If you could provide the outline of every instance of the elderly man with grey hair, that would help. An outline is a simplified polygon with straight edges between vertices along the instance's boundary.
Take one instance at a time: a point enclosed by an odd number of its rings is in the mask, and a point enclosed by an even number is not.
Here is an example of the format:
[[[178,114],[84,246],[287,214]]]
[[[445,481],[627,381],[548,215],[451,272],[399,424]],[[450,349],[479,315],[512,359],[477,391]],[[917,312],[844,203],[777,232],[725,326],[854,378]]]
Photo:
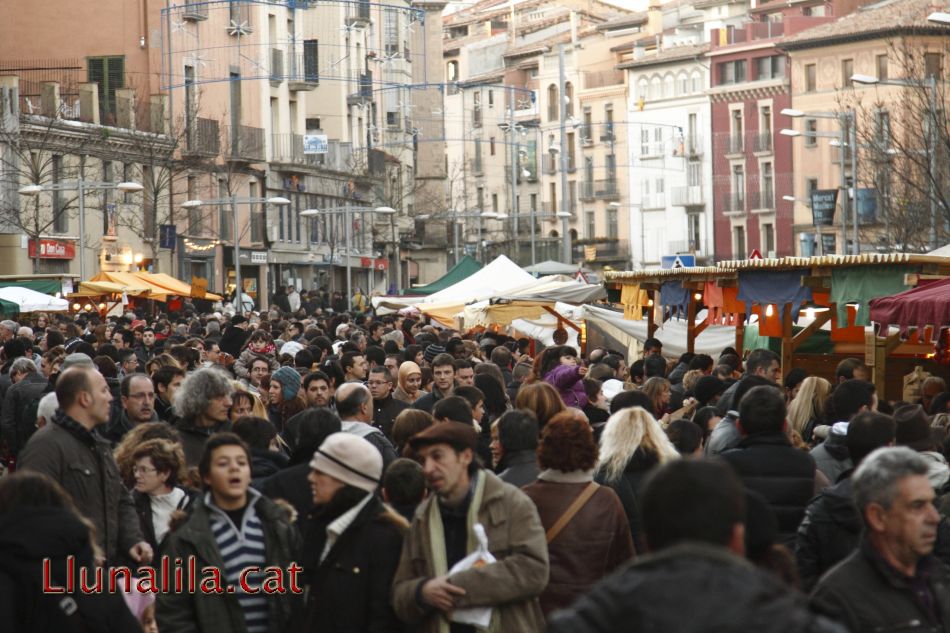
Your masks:
[[[229,424],[229,411],[232,404],[231,396],[233,387],[227,374],[217,368],[202,368],[190,374],[182,383],[173,399],[173,411],[180,419],[176,426],[181,438],[181,443],[185,453],[186,463],[189,468],[198,465],[204,450],[204,445],[208,438],[216,432],[226,430]]]
[[[876,450],[865,458],[852,476],[854,500],[864,524],[864,534],[856,551],[821,578],[810,599],[814,609],[845,624],[853,632],[876,631],[907,631],[950,632],[950,569],[933,555],[941,518],[934,505],[935,493],[928,479],[928,461],[907,447],[884,447]]]
[[[0,343],[4,343],[15,337],[20,325],[17,322],[10,320],[2,320],[0,323]]]
[[[47,424],[51,422],[58,408],[58,399],[55,392],[49,392],[40,399],[37,410],[36,429],[42,428]]]
[[[33,360],[26,357],[19,357],[14,360],[10,367],[9,376],[13,384],[6,392],[3,400],[2,413],[0,413],[0,432],[10,452],[16,456],[36,429],[36,419],[35,410],[36,404],[46,391],[49,385],[47,378],[37,368]]]
[[[381,454],[384,464],[384,469],[397,458],[394,446],[381,430],[373,425],[374,407],[373,398],[369,388],[357,381],[343,382],[336,390],[335,399],[337,412],[341,420],[341,431],[359,436],[373,444]]]

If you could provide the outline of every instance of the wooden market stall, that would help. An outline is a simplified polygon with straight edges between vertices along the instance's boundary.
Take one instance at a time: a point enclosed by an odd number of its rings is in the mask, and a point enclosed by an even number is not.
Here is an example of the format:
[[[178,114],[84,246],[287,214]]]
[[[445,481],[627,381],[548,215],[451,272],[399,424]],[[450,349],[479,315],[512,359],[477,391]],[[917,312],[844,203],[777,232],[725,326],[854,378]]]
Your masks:
[[[875,385],[890,399],[901,398],[902,377],[919,364],[937,375],[949,375],[950,369],[935,362],[940,328],[950,326],[946,321],[927,329],[917,329],[906,338],[885,331],[881,337],[869,327],[871,300],[898,294],[919,284],[950,277],[950,257],[903,254],[868,254],[860,255],[723,261],[716,266],[607,273],[607,284],[624,308],[625,319],[648,320],[647,334],[652,337],[663,321],[676,315],[687,320],[687,351],[695,351],[695,338],[711,324],[734,326],[736,350],[766,345],[780,354],[784,374],[792,365],[801,367],[810,373],[832,379],[838,362],[846,357],[861,356],[872,369]],[[705,308],[707,317],[701,321],[696,317]]]

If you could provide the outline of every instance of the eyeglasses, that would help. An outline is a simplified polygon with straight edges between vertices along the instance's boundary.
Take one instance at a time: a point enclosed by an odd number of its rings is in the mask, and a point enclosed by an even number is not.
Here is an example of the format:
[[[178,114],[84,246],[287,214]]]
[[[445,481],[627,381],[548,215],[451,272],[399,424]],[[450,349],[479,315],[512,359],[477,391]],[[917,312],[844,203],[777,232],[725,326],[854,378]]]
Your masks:
[[[142,467],[136,466],[132,468],[133,475],[140,474],[138,473],[145,474],[157,472],[157,469],[153,467]]]

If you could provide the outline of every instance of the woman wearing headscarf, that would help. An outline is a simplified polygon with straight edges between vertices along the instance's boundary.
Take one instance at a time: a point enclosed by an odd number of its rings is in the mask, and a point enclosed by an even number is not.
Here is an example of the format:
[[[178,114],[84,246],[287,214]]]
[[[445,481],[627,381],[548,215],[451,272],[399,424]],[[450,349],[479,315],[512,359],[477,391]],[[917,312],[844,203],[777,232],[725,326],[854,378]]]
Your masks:
[[[398,375],[398,385],[393,394],[393,398],[407,403],[411,405],[417,399],[426,394],[421,390],[422,378],[422,371],[418,364],[412,361],[405,361],[399,366]]]

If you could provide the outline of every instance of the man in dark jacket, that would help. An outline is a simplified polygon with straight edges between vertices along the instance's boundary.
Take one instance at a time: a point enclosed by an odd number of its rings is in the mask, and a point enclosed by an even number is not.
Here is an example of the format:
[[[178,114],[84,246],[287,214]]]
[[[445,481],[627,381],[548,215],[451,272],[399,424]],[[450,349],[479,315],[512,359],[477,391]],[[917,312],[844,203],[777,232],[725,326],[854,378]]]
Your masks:
[[[194,371],[182,384],[174,403],[174,410],[179,419],[176,427],[179,432],[186,460],[187,467],[197,466],[203,452],[205,443],[210,436],[216,432],[226,430],[229,424],[228,414],[232,404],[231,395],[233,388],[226,374],[210,367]]]
[[[76,501],[80,511],[93,522],[108,563],[116,564],[127,556],[136,562],[149,563],[153,554],[150,546],[144,541],[133,502],[121,479],[108,441],[96,435],[93,430],[108,421],[112,397],[105,379],[100,373],[84,367],[66,369],[58,378],[56,388],[59,409],[52,422],[34,434],[20,453],[19,467],[47,474],[62,485]]]
[[[375,446],[380,453],[384,463],[384,470],[397,457],[394,446],[381,430],[373,426],[373,400],[368,388],[360,382],[345,382],[337,389],[336,394],[337,413],[341,419],[341,428],[342,432],[354,434],[365,439]]]
[[[533,482],[538,478],[539,469],[536,454],[539,434],[538,423],[533,413],[524,409],[508,411],[497,420],[492,431],[491,450],[496,472],[501,480],[520,488]]]
[[[935,494],[928,478],[928,461],[908,447],[884,447],[876,450],[866,457],[851,478],[856,505],[864,521],[865,532],[856,551],[821,578],[811,597],[812,606],[817,610],[846,624],[851,631],[911,631],[950,632],[950,570],[932,555],[941,517],[934,506]]]
[[[826,439],[811,451],[819,470],[833,483],[837,482],[842,473],[853,467],[847,447],[848,422],[856,415],[864,411],[876,409],[875,385],[862,380],[852,379],[839,383],[832,394],[831,403],[835,420]]]
[[[373,399],[373,425],[383,431],[387,438],[392,438],[392,428],[396,417],[405,409],[409,407],[408,403],[392,398],[393,384],[393,376],[385,366],[378,366],[371,369],[369,375],[367,383]]]
[[[241,315],[235,315],[231,320],[228,326],[225,330],[219,343],[220,350],[230,355],[236,359],[240,356],[244,344],[248,336],[247,330],[247,319]]]
[[[109,423],[102,432],[103,437],[116,444],[133,428],[139,424],[158,421],[159,419],[155,411],[155,394],[152,382],[145,374],[131,374],[123,379],[120,386],[121,408],[112,410],[112,416]]]
[[[455,359],[449,353],[441,353],[434,357],[431,364],[433,372],[433,387],[430,393],[420,397],[412,404],[412,408],[420,409],[430,413],[435,403],[446,396],[450,395],[454,386],[455,372]]]
[[[642,495],[645,538],[651,553],[604,580],[571,607],[552,616],[548,623],[548,633],[619,633],[627,631],[769,631],[773,633],[844,633],[841,627],[810,612],[799,593],[791,591],[770,574],[758,570],[743,559],[745,502],[741,483],[729,468],[713,461],[675,460],[657,470],[647,482]]]
[[[14,361],[9,372],[14,384],[6,393],[3,401],[2,414],[0,414],[0,424],[3,439],[11,453],[16,456],[36,429],[36,406],[49,385],[48,380],[38,371],[34,362],[30,358],[21,357]]]
[[[820,493],[808,506],[803,520],[798,529],[795,547],[795,555],[802,587],[806,591],[810,591],[824,573],[851,553],[858,544],[863,526],[863,521],[854,503],[851,476],[853,469],[844,473],[838,483]],[[857,465],[875,449],[893,444],[896,433],[896,424],[890,416],[871,412],[864,412],[854,417],[848,426],[847,444],[851,460]]]
[[[742,379],[727,389],[721,397],[717,405],[720,415],[725,415],[731,409],[736,409],[738,402],[736,391],[745,378],[752,376],[759,376],[768,380],[772,383],[778,385],[781,379],[781,373],[780,360],[777,354],[767,349],[756,349],[751,352],[746,360],[746,373]]]
[[[786,414],[784,394],[776,387],[763,386],[754,388],[744,395],[740,404],[738,425],[744,436],[738,448],[722,453],[721,457],[731,465],[746,487],[761,494],[774,512],[778,523],[778,542],[790,544],[794,542],[795,534],[804,514],[805,508],[815,491],[815,461],[809,454],[793,447],[784,431]]]

